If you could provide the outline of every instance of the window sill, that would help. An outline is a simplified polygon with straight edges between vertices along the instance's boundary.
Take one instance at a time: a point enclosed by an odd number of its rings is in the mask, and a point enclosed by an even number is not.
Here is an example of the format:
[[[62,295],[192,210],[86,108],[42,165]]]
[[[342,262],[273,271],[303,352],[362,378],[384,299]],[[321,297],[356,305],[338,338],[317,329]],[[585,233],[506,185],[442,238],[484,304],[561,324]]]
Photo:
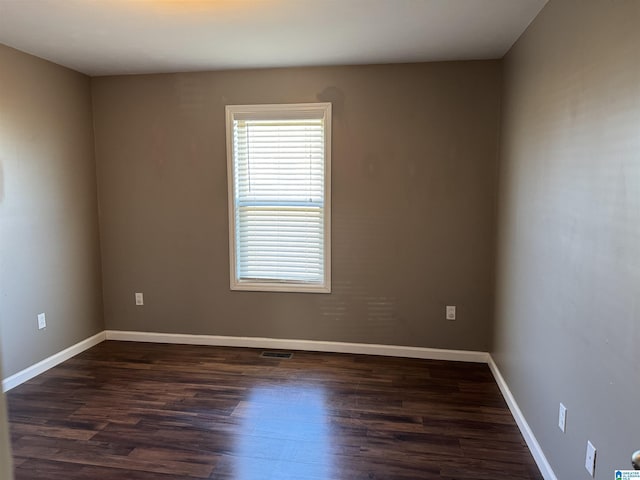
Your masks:
[[[331,293],[331,286],[326,284],[322,285],[297,283],[277,282],[236,281],[231,283],[230,289],[234,291],[252,291],[271,292],[294,293]]]

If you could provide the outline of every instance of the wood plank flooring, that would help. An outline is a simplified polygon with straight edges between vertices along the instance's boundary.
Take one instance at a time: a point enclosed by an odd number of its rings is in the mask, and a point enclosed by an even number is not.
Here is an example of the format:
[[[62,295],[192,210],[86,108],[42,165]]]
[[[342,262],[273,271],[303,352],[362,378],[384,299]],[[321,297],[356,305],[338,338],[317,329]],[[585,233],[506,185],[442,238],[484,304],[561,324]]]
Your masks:
[[[88,350],[9,392],[8,398],[16,480],[180,479],[199,478],[246,480],[436,479],[441,480],[538,480],[542,478],[486,365],[480,364],[323,353],[296,352],[291,360],[259,358],[260,351],[252,349],[118,342],[108,341]]]

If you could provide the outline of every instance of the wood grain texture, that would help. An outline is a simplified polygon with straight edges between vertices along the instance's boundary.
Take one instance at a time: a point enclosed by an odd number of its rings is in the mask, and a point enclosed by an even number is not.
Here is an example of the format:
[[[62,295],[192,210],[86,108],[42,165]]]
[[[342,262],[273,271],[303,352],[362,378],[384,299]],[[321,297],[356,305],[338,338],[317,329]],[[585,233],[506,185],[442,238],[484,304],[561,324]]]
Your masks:
[[[297,352],[291,360],[259,358],[260,350],[238,348],[136,343],[106,341],[10,391],[8,398],[16,480],[37,479],[93,480],[98,479],[171,479],[204,478],[236,480],[297,479],[322,480],[345,479],[381,480],[386,479],[491,480],[498,478],[537,480],[542,478],[486,365],[467,363],[340,354]]]

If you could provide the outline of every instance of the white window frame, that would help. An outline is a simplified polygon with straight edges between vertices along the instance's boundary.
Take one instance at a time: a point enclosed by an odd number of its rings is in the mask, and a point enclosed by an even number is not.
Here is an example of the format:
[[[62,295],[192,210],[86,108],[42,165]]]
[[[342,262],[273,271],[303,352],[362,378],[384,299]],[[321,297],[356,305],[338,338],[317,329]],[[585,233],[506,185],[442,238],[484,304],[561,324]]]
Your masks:
[[[296,104],[229,105],[225,106],[226,123],[227,172],[228,192],[229,230],[230,276],[230,290],[285,292],[330,293],[331,289],[331,130],[331,103],[301,103]],[[245,280],[238,278],[237,270],[235,196],[234,159],[234,132],[233,127],[236,116],[264,119],[310,118],[324,118],[324,150],[325,154],[324,171],[324,203],[323,207],[324,223],[324,281],[320,283],[313,283],[279,280]]]

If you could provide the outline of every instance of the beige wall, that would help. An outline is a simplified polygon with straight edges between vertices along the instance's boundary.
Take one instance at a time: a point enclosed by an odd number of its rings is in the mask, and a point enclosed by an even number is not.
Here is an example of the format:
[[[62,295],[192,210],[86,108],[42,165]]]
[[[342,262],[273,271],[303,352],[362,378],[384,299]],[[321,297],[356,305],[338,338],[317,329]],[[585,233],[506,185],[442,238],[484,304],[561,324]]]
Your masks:
[[[4,378],[72,345],[103,329],[95,170],[90,89],[90,79],[85,76],[4,46],[0,45],[0,268],[0,311],[1,349],[3,353]],[[39,332],[36,317],[39,312],[46,312],[47,328]]]
[[[630,453],[640,447],[638,408],[640,404],[640,105],[640,1],[551,0],[506,58],[500,187],[499,258],[494,356],[559,479],[589,479],[584,467],[586,443],[589,438],[598,449],[596,479],[613,478],[613,468],[630,468]],[[564,435],[557,427],[559,401],[568,406],[567,430]]]
[[[495,187],[499,107],[500,67],[499,61],[380,66],[265,70],[94,78],[92,82],[96,139],[106,327],[111,329],[343,341],[486,350],[491,333]],[[228,227],[224,108],[228,104],[318,102],[333,102],[332,212],[333,294],[296,294],[229,291]],[[458,304],[458,321],[448,323],[444,318],[445,304]],[[145,293],[145,307],[134,306],[135,291]]]

